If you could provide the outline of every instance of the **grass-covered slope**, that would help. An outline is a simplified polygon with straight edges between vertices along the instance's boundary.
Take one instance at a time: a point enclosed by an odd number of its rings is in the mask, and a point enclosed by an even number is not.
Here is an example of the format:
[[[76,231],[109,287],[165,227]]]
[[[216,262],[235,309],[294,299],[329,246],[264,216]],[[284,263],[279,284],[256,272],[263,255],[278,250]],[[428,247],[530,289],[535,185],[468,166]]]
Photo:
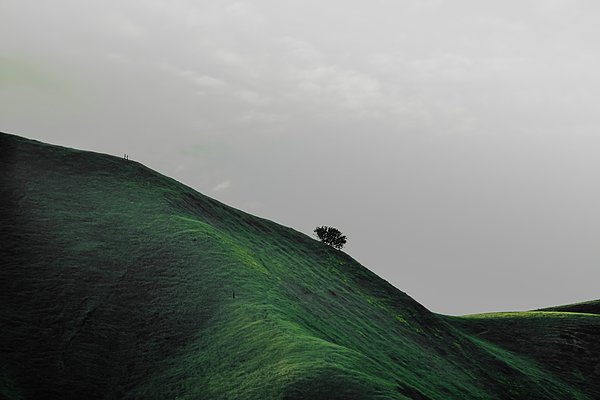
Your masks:
[[[436,316],[344,254],[293,230],[230,208],[135,162],[115,157],[54,146],[0,133],[0,227],[2,235],[0,281],[0,398],[13,399],[378,399],[595,399],[600,373],[591,356],[582,365],[574,355],[563,370],[523,348],[484,334],[477,320]],[[600,327],[597,315],[578,320],[567,316],[568,323],[591,331]],[[539,315],[538,321],[560,330],[557,321]],[[500,320],[500,333],[519,324]],[[558,348],[553,357],[570,353],[572,348]],[[585,341],[596,351],[593,333]]]
[[[592,314],[564,312],[549,312],[531,311],[529,312],[513,312],[484,314],[461,317],[446,317],[455,325],[471,335],[485,346],[493,345],[516,354],[520,354],[530,361],[591,395],[595,399],[600,399],[600,316]]]
[[[538,310],[539,311],[547,311],[570,312],[582,313],[595,314],[600,314],[600,300],[593,300],[595,301],[590,301],[560,306],[551,307]]]

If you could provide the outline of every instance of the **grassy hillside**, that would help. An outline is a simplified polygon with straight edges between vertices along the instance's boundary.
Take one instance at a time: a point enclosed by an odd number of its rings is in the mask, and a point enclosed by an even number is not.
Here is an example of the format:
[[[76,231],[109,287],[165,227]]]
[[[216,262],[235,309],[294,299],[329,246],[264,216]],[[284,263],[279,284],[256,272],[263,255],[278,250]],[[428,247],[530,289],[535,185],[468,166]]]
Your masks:
[[[560,306],[551,307],[538,310],[539,311],[548,311],[571,312],[581,313],[596,314],[600,314],[600,300],[593,300],[595,301],[590,301],[572,304]]]
[[[597,399],[600,371],[595,333],[600,330],[600,316],[571,314],[537,313],[522,326],[520,318],[453,318],[435,315],[343,253],[293,230],[228,207],[135,162],[111,156],[53,146],[0,133],[0,217],[2,233],[0,283],[0,313],[2,349],[0,356],[0,398],[13,399],[415,399]],[[581,347],[587,350],[582,359],[558,339],[547,360],[539,349],[531,351],[531,341],[545,347],[545,332],[561,334],[567,327],[576,336],[586,331]],[[523,336],[521,341],[504,337],[515,329]],[[539,337],[527,335],[540,328]]]
[[[517,312],[482,314],[458,318],[447,317],[454,324],[470,334],[476,339],[490,343],[517,354],[523,354],[537,365],[586,392],[592,394],[594,398],[600,398],[600,319],[598,315],[581,313],[561,312],[537,312]]]

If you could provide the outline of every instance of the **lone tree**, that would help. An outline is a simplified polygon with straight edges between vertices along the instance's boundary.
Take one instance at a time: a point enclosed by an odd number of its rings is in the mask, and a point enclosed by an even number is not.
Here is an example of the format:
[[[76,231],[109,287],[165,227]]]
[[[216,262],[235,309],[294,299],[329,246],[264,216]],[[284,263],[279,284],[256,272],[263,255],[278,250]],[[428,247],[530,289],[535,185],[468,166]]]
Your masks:
[[[342,234],[339,230],[333,227],[323,226],[315,227],[314,231],[320,240],[324,243],[337,249],[342,249],[346,242],[346,236]]]

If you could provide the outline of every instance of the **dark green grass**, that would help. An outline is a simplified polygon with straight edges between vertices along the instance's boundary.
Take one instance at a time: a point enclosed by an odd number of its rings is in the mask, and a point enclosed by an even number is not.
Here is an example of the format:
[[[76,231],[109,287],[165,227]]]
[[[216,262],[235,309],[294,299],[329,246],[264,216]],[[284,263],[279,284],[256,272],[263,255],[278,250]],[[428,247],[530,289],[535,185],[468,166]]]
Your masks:
[[[593,314],[562,312],[549,312],[532,311],[526,312],[492,313],[453,318],[447,317],[453,323],[479,340],[485,340],[512,352],[522,354],[537,365],[559,377],[593,394],[593,398],[600,398],[600,316]]]
[[[540,309],[537,311],[553,311],[572,312],[594,314],[600,314],[600,300],[593,300],[595,301],[590,301],[560,306],[551,307],[547,308]]]
[[[579,368],[583,375],[553,368],[523,347],[480,334],[477,319],[438,317],[343,253],[295,231],[223,205],[137,163],[110,156],[52,146],[1,133],[0,212],[2,234],[0,284],[1,359],[0,398],[271,399],[594,399],[596,387],[574,357],[564,368]],[[498,332],[512,328],[512,322],[499,320]],[[540,316],[529,328],[552,322]],[[565,317],[571,325],[584,328],[575,318]],[[571,348],[560,348],[555,355],[570,354]],[[586,330],[597,322],[587,317]]]

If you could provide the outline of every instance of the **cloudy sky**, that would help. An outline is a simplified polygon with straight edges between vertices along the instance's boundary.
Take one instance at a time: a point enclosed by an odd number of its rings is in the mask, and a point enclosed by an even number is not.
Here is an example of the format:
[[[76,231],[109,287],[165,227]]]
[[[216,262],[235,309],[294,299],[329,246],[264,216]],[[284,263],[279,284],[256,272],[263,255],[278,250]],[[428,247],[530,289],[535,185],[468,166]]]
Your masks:
[[[130,157],[235,207],[311,234],[315,225],[334,225],[348,235],[347,253],[435,312],[454,314],[523,309],[600,298],[600,23],[599,1],[528,0],[484,2],[476,0],[373,0],[287,1],[127,0],[0,0],[0,130],[48,142]]]

